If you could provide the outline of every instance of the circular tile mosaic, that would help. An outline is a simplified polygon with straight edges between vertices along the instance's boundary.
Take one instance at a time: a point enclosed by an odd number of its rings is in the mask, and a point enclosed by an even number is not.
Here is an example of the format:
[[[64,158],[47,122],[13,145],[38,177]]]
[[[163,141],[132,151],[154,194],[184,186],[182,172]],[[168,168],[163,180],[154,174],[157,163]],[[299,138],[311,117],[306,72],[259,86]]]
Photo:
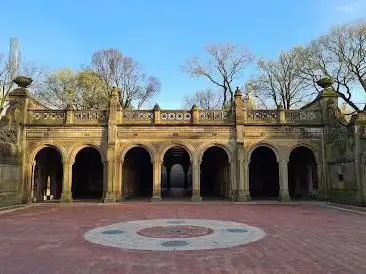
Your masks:
[[[156,226],[139,230],[136,233],[139,235],[147,237],[158,238],[190,238],[212,234],[214,232],[212,229],[204,227],[184,225],[180,225],[178,226],[174,225],[172,226]]]
[[[258,228],[241,223],[220,221],[216,220],[188,219],[157,219],[153,220],[143,220],[123,222],[97,228],[89,231],[84,234],[84,238],[92,243],[125,249],[165,251],[178,250],[194,250],[224,248],[247,244],[259,240],[265,236],[265,232]]]

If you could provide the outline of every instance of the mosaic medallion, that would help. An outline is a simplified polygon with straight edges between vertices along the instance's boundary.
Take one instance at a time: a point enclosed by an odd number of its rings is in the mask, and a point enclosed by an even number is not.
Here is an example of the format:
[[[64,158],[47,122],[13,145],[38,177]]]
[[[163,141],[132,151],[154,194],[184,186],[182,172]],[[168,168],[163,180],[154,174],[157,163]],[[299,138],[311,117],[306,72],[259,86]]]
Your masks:
[[[212,220],[192,219],[157,219],[153,220],[141,220],[118,223],[94,229],[89,231],[84,234],[84,238],[92,243],[124,249],[165,251],[180,250],[195,250],[208,249],[227,248],[250,243],[259,240],[265,236],[265,233],[259,228],[241,223]]]
[[[142,229],[136,232],[139,235],[147,237],[158,238],[189,238],[208,235],[213,233],[214,231],[212,229],[204,227],[193,226],[183,225],[176,226],[172,225],[174,226],[159,226],[147,228]]]

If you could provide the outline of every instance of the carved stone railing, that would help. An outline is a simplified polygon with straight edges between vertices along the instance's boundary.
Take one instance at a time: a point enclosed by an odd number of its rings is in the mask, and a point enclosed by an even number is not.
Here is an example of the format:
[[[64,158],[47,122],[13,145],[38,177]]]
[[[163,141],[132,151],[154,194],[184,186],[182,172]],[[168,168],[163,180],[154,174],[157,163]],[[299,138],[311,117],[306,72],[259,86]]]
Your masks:
[[[287,122],[295,122],[314,121],[320,119],[320,114],[318,111],[302,110],[285,110],[285,117]]]
[[[277,121],[278,117],[278,111],[276,110],[248,110],[247,113],[247,120],[252,121]]]
[[[28,113],[28,119],[33,122],[40,123],[63,123],[66,117],[66,111],[64,110],[29,110]]]
[[[127,122],[127,123],[132,122],[152,122],[154,118],[154,116],[153,111],[149,110],[124,110],[123,113],[123,120]]]
[[[173,122],[171,121],[178,122],[191,122],[192,117],[192,113],[190,111],[184,110],[161,110],[160,113],[160,121],[163,122]]]
[[[73,111],[74,119],[74,121],[79,123],[79,122],[83,121],[84,122],[94,121],[95,122],[105,122],[107,119],[107,112],[102,110],[75,110],[77,111]]]
[[[218,122],[231,121],[232,117],[231,112],[226,110],[200,110],[199,115],[199,121],[202,122]]]

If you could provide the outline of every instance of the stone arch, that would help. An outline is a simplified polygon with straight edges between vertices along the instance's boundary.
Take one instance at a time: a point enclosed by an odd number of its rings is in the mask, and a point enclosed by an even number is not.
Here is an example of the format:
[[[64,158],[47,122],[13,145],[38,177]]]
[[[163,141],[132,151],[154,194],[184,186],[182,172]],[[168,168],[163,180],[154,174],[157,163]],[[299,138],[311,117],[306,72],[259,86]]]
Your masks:
[[[321,159],[320,155],[321,155],[313,145],[306,143],[297,143],[296,145],[290,146],[287,152],[287,157],[289,158],[292,152],[297,148],[301,147],[305,147],[307,148],[313,153],[314,159],[317,165],[319,165],[321,163]]]
[[[29,163],[33,163],[38,153],[39,152],[43,149],[49,147],[54,149],[59,153],[61,157],[61,161],[63,162],[67,159],[66,158],[65,152],[63,148],[58,146],[54,144],[48,143],[44,143],[38,145],[34,148],[32,150],[29,157]]]
[[[253,146],[252,144],[248,150],[247,158],[250,163],[252,153],[258,148],[262,146],[267,147],[273,151],[276,157],[277,162],[281,161],[280,160],[280,156],[279,149],[274,146],[274,145],[268,143],[262,142],[258,142],[260,143],[255,143]]]
[[[288,164],[288,184],[289,194],[292,199],[304,199],[317,197],[319,186],[320,174],[321,170],[319,170],[320,166],[321,160],[314,146],[307,143],[298,143],[288,148],[287,152],[289,161]]]
[[[121,149],[120,150],[118,154],[121,156],[117,159],[121,162],[123,162],[127,153],[128,153],[132,148],[139,147],[144,149],[149,153],[151,161],[155,160],[154,159],[155,154],[153,149],[152,149],[151,145],[141,143],[137,143],[135,144],[130,144],[126,146],[125,146]]]
[[[194,153],[194,149],[192,145],[182,142],[173,142],[163,146],[164,148],[160,150],[159,157],[160,162],[163,162],[165,153],[171,148],[176,147],[180,147],[186,150],[190,158],[191,164],[196,157],[194,156],[198,156]]]
[[[25,186],[27,195],[29,195],[33,202],[37,202],[54,199],[60,199],[62,191],[63,177],[63,163],[65,159],[64,149],[54,144],[46,143],[42,143],[33,148],[29,156],[29,175],[30,181]]]
[[[218,147],[222,149],[226,152],[228,159],[229,163],[232,163],[232,150],[225,144],[215,142],[213,143],[206,143],[200,146],[198,150],[198,159],[201,163],[204,154],[206,150],[212,147]]]
[[[101,157],[101,160],[104,165],[106,159],[105,155],[101,147],[97,145],[93,144],[77,144],[71,149],[71,153],[69,155],[68,159],[70,163],[74,163],[76,155],[83,149],[88,147],[93,148],[98,151]]]

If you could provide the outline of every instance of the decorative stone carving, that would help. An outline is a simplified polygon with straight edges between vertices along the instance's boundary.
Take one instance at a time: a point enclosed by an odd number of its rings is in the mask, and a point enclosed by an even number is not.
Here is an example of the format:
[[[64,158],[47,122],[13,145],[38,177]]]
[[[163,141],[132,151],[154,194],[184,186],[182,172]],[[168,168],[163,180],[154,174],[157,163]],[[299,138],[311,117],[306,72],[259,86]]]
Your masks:
[[[278,114],[278,112],[277,111],[269,110],[249,110],[247,115],[247,119],[250,120],[277,120]]]
[[[36,111],[29,111],[31,117],[35,120],[64,120],[66,116],[66,112],[65,111],[55,110],[38,110]]]
[[[184,121],[191,120],[191,118],[192,116],[190,112],[186,112],[182,111],[183,112],[161,112],[160,116],[161,120],[173,120]]]
[[[81,110],[83,111],[73,111],[74,115],[74,118],[77,120],[95,120],[102,121],[106,120],[106,111],[85,111]]]
[[[200,120],[205,121],[223,121],[229,118],[230,116],[229,112],[224,110],[201,110],[199,114],[200,114]]]
[[[153,119],[153,113],[149,111],[124,111],[123,116],[125,120],[129,120],[148,121],[152,121]]]
[[[10,143],[15,144],[17,143],[18,137],[17,127],[14,125],[7,125],[9,126],[0,127],[0,142]]]
[[[286,110],[285,113],[286,119],[291,121],[303,121],[312,120],[316,120],[318,116],[317,113],[318,112],[312,111],[294,110]]]

